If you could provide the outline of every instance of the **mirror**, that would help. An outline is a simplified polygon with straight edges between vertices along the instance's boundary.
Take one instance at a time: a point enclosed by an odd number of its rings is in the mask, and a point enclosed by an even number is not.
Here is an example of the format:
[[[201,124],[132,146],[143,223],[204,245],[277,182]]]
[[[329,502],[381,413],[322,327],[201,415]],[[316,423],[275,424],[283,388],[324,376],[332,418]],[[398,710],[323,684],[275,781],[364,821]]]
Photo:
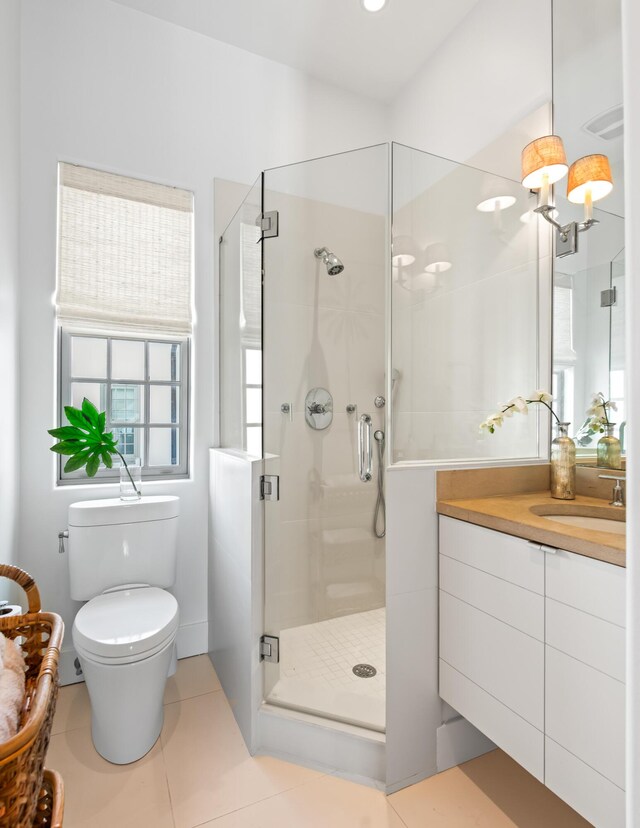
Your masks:
[[[610,412],[614,436],[620,440],[623,453],[625,444],[624,349],[625,252],[621,29],[620,0],[585,0],[576,8],[575,0],[553,0],[553,58],[554,132],[563,138],[569,163],[587,154],[606,154],[610,161],[614,184],[613,193],[595,205],[593,214],[598,224],[587,233],[579,233],[579,248],[576,254],[554,259],[553,357],[553,393],[560,419],[571,423],[569,434],[576,439],[578,464],[597,465],[597,444],[603,435],[589,427],[589,411],[595,392],[616,403],[617,411]],[[556,185],[555,202],[561,223],[583,220],[583,206],[569,203],[565,196],[565,179]]]

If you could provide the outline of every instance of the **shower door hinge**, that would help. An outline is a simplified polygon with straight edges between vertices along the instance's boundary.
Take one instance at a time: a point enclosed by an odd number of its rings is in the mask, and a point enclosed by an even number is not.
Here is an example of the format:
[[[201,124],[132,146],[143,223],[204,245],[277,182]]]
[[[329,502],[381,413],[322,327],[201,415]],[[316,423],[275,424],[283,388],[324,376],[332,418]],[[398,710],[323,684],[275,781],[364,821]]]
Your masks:
[[[275,636],[263,635],[260,639],[259,648],[260,660],[275,663],[279,663],[279,638]]]
[[[604,308],[615,306],[617,301],[617,289],[615,286],[611,288],[601,291],[601,307]]]
[[[262,230],[262,239],[277,237],[279,234],[279,215],[278,211],[270,211],[262,214],[256,219],[256,225]]]
[[[260,479],[260,500],[279,501],[279,475],[262,475]]]

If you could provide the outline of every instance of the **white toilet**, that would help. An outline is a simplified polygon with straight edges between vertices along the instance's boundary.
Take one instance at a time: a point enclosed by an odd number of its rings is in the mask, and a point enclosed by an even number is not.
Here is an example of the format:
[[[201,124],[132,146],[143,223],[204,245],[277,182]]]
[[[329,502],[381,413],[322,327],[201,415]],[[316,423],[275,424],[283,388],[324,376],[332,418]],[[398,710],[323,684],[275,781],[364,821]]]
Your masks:
[[[130,763],[144,756],[156,742],[163,724],[163,696],[167,677],[176,671],[175,640],[178,624],[178,605],[175,597],[164,589],[175,584],[179,498],[174,496],[156,496],[129,503],[116,499],[86,501],[70,504],[68,520],[71,598],[88,602],[77,612],[72,631],[73,641],[84,675],[92,707],[92,735],[95,748],[108,761],[118,764]]]

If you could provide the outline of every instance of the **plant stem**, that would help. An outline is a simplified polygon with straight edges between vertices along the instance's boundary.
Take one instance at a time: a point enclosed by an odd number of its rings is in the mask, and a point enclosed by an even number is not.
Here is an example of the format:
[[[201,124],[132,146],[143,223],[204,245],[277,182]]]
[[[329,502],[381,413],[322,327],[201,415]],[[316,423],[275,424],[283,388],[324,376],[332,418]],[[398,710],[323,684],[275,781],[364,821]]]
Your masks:
[[[119,456],[126,470],[134,490],[137,494],[141,494],[136,486],[134,481],[128,468],[128,466],[124,457],[116,448],[115,453]]]
[[[526,400],[527,404],[535,403],[539,403],[544,405],[551,413],[555,419],[557,424],[560,424],[560,420],[556,414],[553,410],[550,405],[549,405],[544,401],[540,399],[538,400]]]

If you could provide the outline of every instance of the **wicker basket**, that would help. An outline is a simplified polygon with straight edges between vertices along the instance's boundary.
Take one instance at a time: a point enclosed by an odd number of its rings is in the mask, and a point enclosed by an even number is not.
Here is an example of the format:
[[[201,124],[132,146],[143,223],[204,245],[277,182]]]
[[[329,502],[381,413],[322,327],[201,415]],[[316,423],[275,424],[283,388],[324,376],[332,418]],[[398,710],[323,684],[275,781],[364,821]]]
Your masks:
[[[58,687],[58,661],[63,632],[63,620],[56,614],[40,612],[40,596],[34,581],[27,573],[14,566],[0,564],[0,575],[12,579],[24,589],[28,602],[28,611],[25,615],[0,617],[0,631],[6,636],[19,642],[24,653],[26,666],[26,687],[25,700],[20,715],[18,733],[10,740],[0,744],[0,828],[30,828],[34,825],[48,825],[48,822],[36,822],[38,803],[41,797],[52,796],[55,790],[61,800],[61,781],[59,777],[48,775],[49,794],[43,792],[44,760],[48,746]]]
[[[35,818],[33,824],[33,828],[62,828],[63,824],[64,796],[64,790],[62,778],[56,771],[45,769],[43,783],[38,799]]]

